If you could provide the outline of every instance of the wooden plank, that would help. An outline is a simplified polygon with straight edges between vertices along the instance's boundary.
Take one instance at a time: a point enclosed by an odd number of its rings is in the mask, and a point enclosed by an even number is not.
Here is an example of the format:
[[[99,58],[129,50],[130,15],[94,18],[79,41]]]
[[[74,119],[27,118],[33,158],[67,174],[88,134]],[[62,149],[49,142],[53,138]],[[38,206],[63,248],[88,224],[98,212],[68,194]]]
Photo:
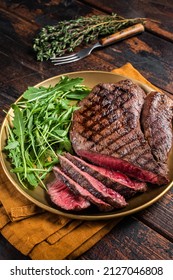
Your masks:
[[[112,68],[122,66],[124,63],[132,61],[134,66],[140,71],[153,83],[157,86],[169,92],[172,92],[173,84],[172,80],[173,70],[172,44],[145,32],[138,36],[116,44],[103,50],[98,50],[93,53],[102,60],[104,59],[110,66],[112,63]],[[15,59],[21,61],[23,64],[32,69],[42,73],[48,72],[47,69],[51,67],[50,74],[54,76],[53,66],[50,62],[46,63],[41,63],[36,60],[35,54],[32,49],[32,45],[35,34],[36,26],[27,22],[23,22],[23,19],[18,18],[17,22],[20,27],[24,24],[27,33],[23,36],[23,30],[17,29],[17,32],[13,32],[14,28],[10,24],[6,24],[8,21],[15,22],[17,16],[4,12],[3,19],[1,19],[1,23],[4,27],[3,32],[8,35],[1,35],[3,39],[0,43],[1,49],[3,53],[9,56],[13,55]],[[83,60],[74,64],[68,64],[69,71],[88,69],[97,69],[102,70],[106,68],[111,69],[111,67],[105,67],[105,63],[101,61],[99,63],[99,67],[92,63],[93,59],[87,58],[87,63]],[[61,66],[55,68],[58,72],[56,73],[63,73],[67,67]]]
[[[33,34],[35,34],[39,27],[34,23],[31,23],[19,17],[14,14],[12,14],[5,10],[0,9],[0,20],[1,32],[3,32],[12,39],[21,44],[24,42],[26,44],[30,43],[33,39]]]
[[[39,1],[24,1],[21,3],[16,3],[16,1],[11,1],[1,0],[0,3],[0,8],[7,11],[12,14],[24,19],[26,21],[36,24],[41,27],[41,26],[46,25],[53,24],[57,24],[58,21],[65,20],[74,19],[80,16],[87,16],[93,13],[93,8],[87,5],[86,5],[82,2],[73,0],[67,4],[66,2],[61,0]],[[94,11],[98,13],[96,10]]]
[[[143,33],[143,34],[108,47],[102,51],[95,52],[95,56],[96,55],[108,62],[114,64],[119,67],[128,62],[130,62],[152,83],[158,87],[173,94],[173,64],[172,47],[172,43],[166,41],[157,37],[153,37],[152,35],[147,33]]]
[[[172,242],[173,242],[173,225],[172,218],[173,208],[172,197],[173,193],[173,189],[171,189],[165,196],[156,203],[135,215],[139,220],[146,224],[151,228],[155,230],[161,234],[163,236]]]
[[[97,243],[93,248],[89,250],[82,256],[78,259],[87,260],[85,259],[96,260],[124,260],[128,259],[133,260],[166,260],[172,258],[173,244],[165,238],[141,222],[132,217],[127,217],[115,227],[113,229],[110,233]]]
[[[56,11],[58,6],[60,5],[61,0],[54,1],[50,1],[47,3],[44,2],[46,1],[9,1],[1,0],[0,3],[0,7],[5,10],[9,11],[9,12],[14,14],[18,16],[19,17],[32,22],[35,21],[35,22],[39,22],[39,18],[46,14],[50,13],[52,11]]]
[[[66,6],[62,4],[62,1],[50,1],[48,4],[44,3],[38,3],[34,4],[29,2],[19,3],[8,2],[4,0],[0,1],[0,21],[1,31],[12,40],[14,40],[22,45],[25,41],[25,44],[30,46],[31,49],[33,42],[36,35],[41,29],[43,27],[47,25],[55,25],[61,20],[67,20],[77,18],[77,11],[81,14],[78,16],[88,16],[92,14],[97,14],[99,11],[94,10],[88,6],[82,4],[75,0],[70,9],[68,5],[68,13]],[[34,51],[30,49],[31,53]]]
[[[25,256],[22,254],[17,250],[8,242],[7,242],[5,238],[0,234],[0,249],[1,247],[0,254],[0,260],[30,260],[30,258],[26,256]]]
[[[114,68],[119,67],[128,62],[132,62],[135,67],[148,79],[154,84],[164,90],[172,92],[173,87],[172,76],[173,70],[172,44],[167,42],[167,47],[164,40],[157,38],[153,40],[152,35],[144,33],[137,37],[133,38],[127,40],[108,47],[103,50],[97,50],[89,57],[79,62],[68,64],[68,72],[92,69],[110,71]],[[67,65],[54,67],[50,62],[39,62],[35,60],[35,55],[32,51],[32,46],[28,47],[24,42],[21,44],[3,34],[0,35],[2,39],[0,43],[1,50],[4,54],[4,58],[1,59],[2,63],[0,67],[3,71],[2,73],[4,80],[8,79],[17,79],[20,66],[22,63],[22,69],[24,65],[29,68],[32,69],[33,73],[36,71],[48,78],[49,77],[67,72]],[[13,68],[14,60],[16,60],[17,71],[9,69]],[[9,77],[10,70],[12,74]],[[25,74],[27,75],[28,70]],[[12,58],[10,57],[12,53]]]
[[[165,28],[162,22],[156,22],[148,20],[146,23],[145,27],[149,32],[154,34],[171,42],[173,42],[173,33],[169,31],[165,30]]]
[[[113,1],[109,2],[109,6],[107,1],[103,0],[85,0],[81,2],[89,4],[98,9],[105,12],[110,13],[114,12],[124,17],[128,18],[143,17],[148,19],[148,22],[146,26],[147,30],[161,37],[161,36],[167,40],[173,42],[173,20],[172,22],[173,14],[173,1],[165,1],[163,4],[163,1],[150,1],[152,0],[140,1],[136,0],[130,1],[123,0],[119,1]],[[151,19],[154,20],[155,21],[151,21]]]

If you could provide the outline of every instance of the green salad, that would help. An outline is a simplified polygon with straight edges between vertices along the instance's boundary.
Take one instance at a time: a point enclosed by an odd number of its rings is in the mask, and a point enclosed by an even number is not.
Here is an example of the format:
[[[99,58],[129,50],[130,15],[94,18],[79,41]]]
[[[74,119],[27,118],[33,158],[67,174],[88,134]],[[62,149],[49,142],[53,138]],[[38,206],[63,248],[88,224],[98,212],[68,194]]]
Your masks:
[[[72,152],[71,143],[69,137],[69,130],[71,123],[73,112],[78,109],[77,102],[85,97],[90,92],[89,88],[82,84],[83,80],[82,78],[76,78],[72,79],[67,76],[62,76],[59,82],[54,87],[50,86],[47,88],[42,86],[38,88],[34,87],[29,87],[24,93],[20,101],[12,105],[14,116],[12,119],[12,126],[8,125],[8,135],[7,144],[5,147],[5,151],[7,152],[12,164],[12,172],[16,173],[18,179],[22,185],[26,188],[32,189],[36,188],[39,184],[46,189],[44,182],[45,177],[52,169],[54,165],[58,163],[58,154],[61,154],[65,151]]]

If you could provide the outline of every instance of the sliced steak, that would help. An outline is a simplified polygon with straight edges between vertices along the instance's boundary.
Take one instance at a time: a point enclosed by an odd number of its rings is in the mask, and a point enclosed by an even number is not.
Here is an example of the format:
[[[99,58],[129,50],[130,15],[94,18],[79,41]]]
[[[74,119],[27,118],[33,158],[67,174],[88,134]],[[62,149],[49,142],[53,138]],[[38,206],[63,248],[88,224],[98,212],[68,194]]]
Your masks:
[[[167,165],[168,155],[171,149],[173,140],[172,127],[173,105],[173,100],[164,94],[157,92],[152,92],[146,97],[142,113],[141,121],[143,128],[145,137],[150,145],[153,155],[157,161],[164,165],[166,172],[168,174]]]
[[[96,166],[97,165],[92,165],[88,163],[80,158],[75,156],[68,153],[66,153],[65,156],[67,158],[81,170],[86,172],[95,178],[100,181],[106,186],[113,189],[118,192],[126,198],[130,198],[138,192],[142,192],[146,191],[146,185],[145,183],[136,181],[131,179],[122,173]]]
[[[105,186],[99,181],[87,173],[83,171],[82,171],[66,158],[62,156],[59,156],[60,162],[60,164],[64,172],[71,178],[84,188],[86,189],[96,197],[102,200],[111,205],[115,208],[122,208],[126,206],[127,204],[123,196],[111,189]]]
[[[106,83],[96,85],[88,96],[82,100],[79,104],[80,109],[76,110],[73,115],[73,119],[70,131],[70,138],[74,149],[76,153],[81,155],[81,151],[85,151],[103,155],[110,156],[118,160],[116,165],[116,169],[136,178],[145,181],[158,184],[163,184],[168,182],[167,174],[165,174],[165,169],[157,162],[152,153],[151,148],[145,138],[141,129],[140,120],[141,112],[146,96],[145,92],[138,85],[127,79],[114,84]]]
[[[150,182],[154,184],[156,184],[160,183],[160,179],[158,183],[158,176],[151,172],[138,167],[132,164],[127,161],[111,156],[98,153],[91,152],[82,150],[78,150],[78,154],[82,157],[86,159],[95,164],[108,169],[117,170],[130,176],[131,177],[137,178],[142,181],[146,182]]]
[[[91,193],[84,188],[82,187],[68,176],[59,168],[58,167],[54,167],[53,170],[58,180],[62,180],[62,181],[75,195],[79,195],[81,196],[92,203],[97,206],[100,211],[102,211],[106,212],[112,210],[113,210],[113,206],[112,206],[109,204],[96,197]]]
[[[55,179],[52,183],[48,185],[48,194],[50,195],[51,201],[59,207],[66,210],[70,210],[77,211],[85,209],[89,207],[90,206],[90,202],[81,196],[79,195],[75,195],[62,181]]]

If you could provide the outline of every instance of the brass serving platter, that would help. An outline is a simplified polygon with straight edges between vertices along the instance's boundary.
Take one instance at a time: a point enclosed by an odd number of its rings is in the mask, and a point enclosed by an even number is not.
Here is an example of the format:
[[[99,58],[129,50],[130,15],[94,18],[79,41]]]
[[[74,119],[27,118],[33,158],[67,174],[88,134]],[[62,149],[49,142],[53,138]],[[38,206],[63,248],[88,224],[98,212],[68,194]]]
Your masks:
[[[101,220],[106,219],[117,218],[133,214],[140,211],[156,202],[158,200],[172,187],[173,183],[172,179],[173,177],[173,165],[170,164],[173,158],[173,154],[171,152],[169,158],[170,177],[171,183],[165,186],[159,187],[158,186],[150,188],[146,193],[137,196],[129,200],[129,205],[121,210],[116,210],[107,213],[95,212],[89,210],[84,212],[80,212],[74,213],[69,212],[58,209],[54,204],[50,202],[49,198],[45,190],[44,190],[39,186],[34,190],[29,190],[24,188],[19,182],[15,174],[10,172],[11,167],[10,162],[3,151],[5,144],[6,146],[7,132],[6,127],[9,120],[9,116],[13,114],[12,109],[10,109],[8,113],[3,122],[0,133],[0,157],[3,169],[9,179],[18,191],[31,201],[43,209],[53,213],[65,216],[71,218],[75,219],[92,220]],[[83,83],[91,88],[97,84],[101,82],[116,82],[129,77],[122,76],[107,72],[101,71],[83,71],[79,72],[74,72],[63,74],[69,76],[70,78],[81,77],[85,80]],[[60,75],[48,79],[36,85],[35,87],[43,86],[47,87],[51,85],[54,86],[59,80],[62,75]],[[144,89],[147,94],[153,89],[148,86],[135,80],[133,80],[137,83]],[[16,102],[23,97],[21,96]]]

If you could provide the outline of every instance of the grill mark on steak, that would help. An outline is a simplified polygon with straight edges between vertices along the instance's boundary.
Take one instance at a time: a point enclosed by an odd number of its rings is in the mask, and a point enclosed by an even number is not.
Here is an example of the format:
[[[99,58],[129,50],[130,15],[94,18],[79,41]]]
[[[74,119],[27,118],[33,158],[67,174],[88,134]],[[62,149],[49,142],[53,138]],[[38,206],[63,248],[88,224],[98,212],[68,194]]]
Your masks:
[[[101,113],[99,115],[103,118],[106,114],[106,120],[108,117],[109,125],[113,124],[114,129],[112,130],[116,131],[119,129],[120,130],[119,134],[119,138],[121,138],[120,131],[122,135],[121,129],[123,125],[123,127],[126,127],[125,134],[123,130],[123,135],[128,133],[133,126],[134,128],[133,122],[129,121],[132,119],[129,117],[130,111],[127,115],[127,108],[124,108],[125,104],[127,100],[127,96],[128,96],[128,100],[130,99],[131,95],[132,94],[127,95],[127,93],[128,92],[125,92],[126,96],[125,102],[121,96],[121,98],[118,103],[119,104],[115,103],[117,102],[111,103],[111,109],[109,110],[108,111],[106,107],[106,113],[105,115],[104,108],[102,108],[102,103],[100,102]],[[105,137],[105,132],[107,132],[106,137],[112,133],[107,129],[107,125],[106,121],[106,126],[102,126],[102,122],[99,123],[100,127],[100,131],[104,137],[103,140]],[[92,130],[92,126],[88,126],[85,128],[86,123],[84,121],[84,130],[81,134],[85,136],[86,132]],[[115,102],[116,101],[116,97],[115,92],[118,93],[118,98],[120,97],[119,88],[118,86],[113,94],[115,98]],[[98,110],[94,110],[94,104],[92,104],[92,109],[93,115],[97,116],[98,114]],[[94,118],[92,122],[95,126],[95,123]],[[110,114],[114,111],[115,111],[114,115]],[[98,134],[99,132],[97,129],[96,133]],[[112,139],[113,142],[116,139]],[[103,91],[103,93],[105,89],[104,87]],[[92,138],[90,137],[89,141]],[[121,109],[119,109],[120,105]],[[123,109],[123,113],[122,115],[122,111]],[[94,147],[95,143],[93,143]],[[109,96],[108,92],[107,95]],[[119,110],[119,114],[118,111],[118,109]],[[91,108],[86,108],[89,109]],[[115,122],[116,119],[116,124]],[[109,142],[108,145],[110,144]]]
[[[80,109],[75,111],[73,115],[73,119],[70,131],[70,138],[74,149],[77,154],[79,150],[86,151],[90,151],[94,153],[99,153],[121,159],[130,163],[134,166],[138,167],[139,173],[141,174],[143,169],[153,174],[153,176],[149,176],[149,183],[152,177],[156,179],[153,181],[158,184],[163,184],[168,182],[167,173],[166,175],[164,166],[158,163],[152,155],[151,149],[142,132],[140,122],[140,116],[146,95],[140,87],[129,80],[124,80],[114,84],[100,84],[94,87],[91,93],[79,103]],[[105,120],[105,115],[110,125],[106,125],[106,121],[102,125],[102,121]],[[145,160],[140,159],[142,154],[146,155]],[[103,106],[104,102],[104,98],[106,101],[106,106]],[[91,117],[86,117],[88,111],[90,116]],[[107,105],[109,99],[110,97],[110,105]],[[97,102],[97,106],[95,107],[95,102]],[[134,140],[136,136],[137,134],[137,140]],[[148,176],[144,176],[146,180]],[[96,127],[96,130],[92,129]]]
[[[141,146],[141,144],[145,144],[146,146],[146,142],[142,136],[141,138],[141,134],[137,133],[135,135],[133,130],[132,132],[133,126],[128,124],[128,122],[124,124],[120,119],[120,121],[117,128],[114,123],[114,130],[111,131],[110,127],[109,126],[109,131],[107,127],[105,127],[105,129],[101,131],[102,138],[100,139],[99,140],[99,150],[97,151],[101,152],[105,147],[108,147],[112,153],[120,154],[118,155],[121,157],[127,154],[125,153],[124,155],[123,150],[123,148],[131,150],[130,148],[130,144],[133,146],[135,146],[135,140],[136,142],[136,147]],[[127,126],[127,129],[122,132],[121,133],[122,126]],[[114,149],[112,149],[112,144],[114,145]],[[94,143],[93,145],[97,144],[98,143]]]
[[[89,105],[88,107],[83,107],[86,109],[81,111],[83,118],[82,116],[83,121],[85,116],[85,118],[86,123],[85,124],[91,131],[96,124],[98,120],[100,123],[100,130],[97,130],[97,134],[105,128],[106,128],[107,124],[109,123],[109,125],[113,123],[116,120],[121,117],[120,113],[118,117],[117,111],[119,107],[123,107],[127,101],[129,101],[130,98],[125,91],[116,90],[117,96],[114,95],[114,92],[113,94],[110,102],[109,98],[105,103],[103,98],[105,97],[106,98],[108,96],[104,93],[105,89],[104,88],[104,90],[100,92],[104,95],[100,95],[100,100],[97,100],[97,103],[90,103],[93,109],[90,113],[89,116],[89,121],[88,118],[88,114],[85,113],[88,112]],[[119,97],[123,92],[125,96],[124,100],[123,98],[119,99]],[[83,133],[86,137],[87,128],[84,127]],[[112,117],[112,111],[116,111],[116,115],[115,113]],[[102,114],[98,114],[98,110],[99,111],[102,110]],[[122,125],[122,121],[120,121],[120,128]],[[105,121],[106,126],[102,126]],[[106,91],[107,95],[110,93]],[[80,118],[78,121],[80,122]],[[108,121],[109,118],[109,122]]]
[[[108,143],[109,146],[112,151],[117,153],[122,157],[130,153],[130,152],[133,153],[134,149],[135,148],[139,148],[137,147],[141,146],[141,143],[138,138],[138,135],[133,133],[131,130],[128,134],[123,135],[123,136],[118,138],[118,140],[109,142]],[[124,140],[123,142],[124,137],[128,137],[128,138],[125,143]]]
[[[87,138],[87,140],[92,141],[93,139],[94,143],[91,147],[100,142],[103,146],[104,148],[104,142],[106,141],[110,141],[106,144],[111,145],[116,139],[116,143],[118,144],[117,142],[120,138],[121,141],[122,136],[127,136],[128,133],[130,133],[130,129],[134,127],[133,123],[131,123],[130,113],[129,111],[125,121],[125,123],[122,119],[120,113],[118,113],[118,108],[117,104],[115,108],[114,109],[113,106],[112,104],[112,111],[116,109],[116,113],[113,117],[109,118],[111,111],[110,109],[107,113],[106,118],[101,118],[99,123],[96,122],[99,120],[89,120],[90,124],[87,128],[82,131],[81,130],[81,135]],[[98,116],[98,110],[93,110],[93,116]],[[123,127],[121,126],[126,126],[126,130],[122,133],[121,128]],[[119,134],[118,135],[118,138],[116,137],[115,133]],[[111,134],[114,134],[115,139],[113,139],[113,135]],[[125,102],[121,104],[124,106]],[[107,128],[109,124],[109,131]],[[127,112],[125,111],[124,112],[125,115]],[[93,128],[96,127],[97,129]],[[116,119],[116,124],[115,122]]]
[[[86,172],[82,171],[70,161],[66,158],[62,156],[59,156],[60,162],[60,164],[63,170],[70,178],[74,180],[84,188],[86,189],[95,196],[100,199],[108,203],[114,207],[115,208],[122,208],[126,206],[127,206],[127,201],[126,203],[125,198],[118,193],[112,189],[108,188],[99,181],[93,177],[91,176]]]
[[[141,120],[144,132],[145,137],[150,145],[153,155],[157,161],[163,163],[167,163],[168,155],[172,146],[173,135],[172,134],[172,127],[173,105],[173,100],[164,94],[157,92],[152,91],[146,98],[143,109],[142,114]],[[165,169],[166,171],[167,167],[165,164]]]
[[[106,111],[102,114],[104,115],[98,115],[99,110],[96,107],[93,111],[93,116],[91,115],[89,120],[86,123],[84,119],[83,119],[86,126],[86,127],[83,128],[83,136],[89,130],[87,129],[95,131],[98,133],[102,132],[107,126],[112,124],[112,126],[114,122],[117,121],[117,124],[116,129],[120,129],[122,125],[121,115],[118,115],[118,111],[117,113],[118,107],[116,106],[115,108],[112,103],[112,105],[111,109],[109,108],[100,107]],[[113,114],[114,109],[116,112],[116,114]],[[100,126],[97,126],[97,124],[99,121]],[[96,127],[96,129],[93,128]]]
[[[56,167],[53,167],[53,169],[54,173],[58,180],[61,180],[74,194],[79,195],[80,195],[98,207],[99,210],[102,211],[106,212],[112,210],[113,210],[113,206],[112,206],[109,204],[96,197],[91,193],[87,190],[79,185],[78,183],[73,180],[63,172],[60,168]]]
[[[106,169],[93,165],[90,164],[80,158],[77,157],[68,153],[67,152],[64,156],[68,159],[81,170],[86,172],[95,178],[100,181],[106,186],[113,189],[118,192],[126,198],[130,198],[138,192],[145,192],[146,190],[146,184],[142,182],[138,182],[135,180],[133,180],[121,173]]]

